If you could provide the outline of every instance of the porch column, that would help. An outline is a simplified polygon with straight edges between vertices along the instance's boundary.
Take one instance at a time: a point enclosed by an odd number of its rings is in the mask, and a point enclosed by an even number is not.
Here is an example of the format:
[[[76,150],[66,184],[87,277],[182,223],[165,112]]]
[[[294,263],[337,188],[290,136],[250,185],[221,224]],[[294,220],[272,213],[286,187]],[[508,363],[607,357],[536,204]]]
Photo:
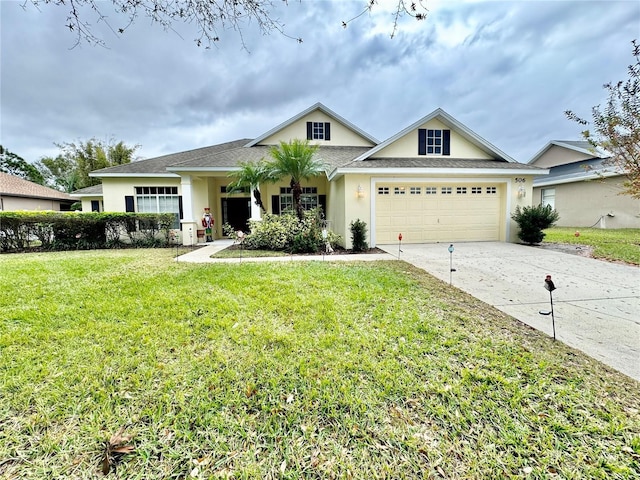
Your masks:
[[[192,184],[192,180],[190,175],[183,175],[181,178],[181,186],[183,210],[183,219],[181,220],[182,240],[182,245],[191,245],[197,243],[197,224],[194,218],[193,213]]]
[[[260,220],[261,218],[261,211],[260,207],[256,204],[255,199],[251,191],[250,192],[250,204],[251,216],[251,220]]]

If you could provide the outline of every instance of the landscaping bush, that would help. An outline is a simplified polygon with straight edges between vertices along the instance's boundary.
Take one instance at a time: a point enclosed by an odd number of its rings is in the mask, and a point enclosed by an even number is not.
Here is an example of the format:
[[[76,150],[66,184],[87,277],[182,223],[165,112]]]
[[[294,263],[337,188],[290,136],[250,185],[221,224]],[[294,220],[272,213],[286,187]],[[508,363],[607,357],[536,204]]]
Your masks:
[[[246,248],[258,250],[290,251],[294,253],[315,253],[325,246],[322,237],[322,223],[318,209],[304,211],[304,217],[301,222],[293,212],[286,212],[279,215],[275,215],[266,213],[260,221],[250,221],[251,233],[247,235],[244,244]],[[328,232],[328,240],[334,248],[339,243],[340,237],[332,232]]]
[[[0,252],[10,252],[30,250],[66,250],[112,248],[121,248],[126,246],[145,247],[161,247],[169,244],[171,228],[175,214],[150,214],[113,212],[109,213],[87,212],[13,211],[11,212],[0,212]]]
[[[559,218],[558,212],[552,209],[550,205],[539,205],[535,206],[525,207],[521,208],[517,206],[515,212],[511,217],[518,225],[520,229],[517,235],[522,242],[529,244],[540,244],[544,238],[545,234],[543,230],[551,227],[555,225]]]
[[[369,247],[366,239],[367,237],[367,223],[359,219],[355,219],[357,220],[351,222],[350,225],[352,244],[352,250],[355,252],[360,252],[368,250]]]

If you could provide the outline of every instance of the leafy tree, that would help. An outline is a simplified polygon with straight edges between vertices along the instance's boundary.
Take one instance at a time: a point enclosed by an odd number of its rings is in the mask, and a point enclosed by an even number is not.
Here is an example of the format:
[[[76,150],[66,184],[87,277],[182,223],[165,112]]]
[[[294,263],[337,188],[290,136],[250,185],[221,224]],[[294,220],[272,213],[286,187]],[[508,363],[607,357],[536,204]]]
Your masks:
[[[511,218],[516,221],[520,229],[517,235],[522,242],[529,244],[539,244],[544,239],[545,235],[544,230],[553,226],[559,218],[559,214],[549,205],[539,205],[535,206],[526,206],[522,208],[517,206],[515,212]]]
[[[99,184],[101,180],[88,176],[92,171],[113,166],[125,164],[131,162],[139,145],[131,147],[121,141],[117,143],[106,143],[94,138],[86,141],[81,141],[77,143],[67,142],[55,145],[60,149],[60,154],[56,157],[44,157],[37,164],[51,186],[67,192]]]
[[[45,157],[37,162],[38,167],[45,177],[48,185],[53,188],[69,193],[83,187],[79,187],[79,174],[75,162],[71,159],[60,155],[54,158],[50,157]]]
[[[268,165],[263,161],[258,162],[244,162],[240,163],[240,171],[232,172],[229,176],[233,177],[234,181],[227,186],[227,193],[232,193],[247,188],[251,189],[257,205],[265,212],[266,210],[261,199],[260,184],[270,179]]]
[[[270,154],[273,160],[268,163],[269,175],[272,179],[278,179],[290,177],[290,185],[292,192],[294,209],[299,220],[302,221],[304,217],[304,210],[301,203],[301,198],[302,190],[301,183],[303,179],[308,179],[320,175],[324,172],[324,163],[314,158],[318,147],[315,145],[310,145],[308,140],[303,140],[295,139],[290,142],[281,142],[278,147],[275,146],[270,149]]]
[[[629,78],[625,81],[605,84],[603,88],[609,93],[606,105],[603,109],[598,105],[592,108],[592,119],[593,131],[587,130],[582,132],[583,137],[591,144],[594,150],[599,147],[612,155],[603,163],[616,167],[626,175],[626,180],[623,185],[624,189],[622,193],[640,199],[640,44],[633,40],[633,56],[636,62],[628,67]],[[568,118],[582,125],[590,123],[569,110],[564,113]]]
[[[42,173],[35,166],[16,154],[9,151],[0,144],[0,172],[2,172],[16,176],[41,185],[45,185],[45,179]]]
[[[219,41],[219,30],[233,30],[239,33],[244,47],[242,32],[245,24],[255,23],[262,34],[269,34],[275,31],[302,44],[302,38],[293,37],[284,32],[284,26],[275,16],[279,5],[288,6],[288,1],[258,0],[110,0],[110,2],[102,0],[24,0],[39,8],[45,5],[65,6],[69,9],[66,21],[66,27],[77,36],[76,45],[85,40],[92,44],[105,45],[104,41],[93,33],[93,26],[86,17],[97,16],[97,22],[105,23],[115,35],[122,35],[139,17],[144,17],[168,30],[172,30],[175,23],[195,24],[199,30],[195,41],[198,46],[204,44],[208,47],[211,43]],[[399,19],[404,16],[409,16],[419,20],[426,18],[427,10],[420,1],[396,0],[392,37],[396,34]],[[343,27],[365,14],[374,10],[378,0],[360,0],[363,7],[361,13],[349,20],[341,22]],[[121,24],[115,26],[116,21]]]

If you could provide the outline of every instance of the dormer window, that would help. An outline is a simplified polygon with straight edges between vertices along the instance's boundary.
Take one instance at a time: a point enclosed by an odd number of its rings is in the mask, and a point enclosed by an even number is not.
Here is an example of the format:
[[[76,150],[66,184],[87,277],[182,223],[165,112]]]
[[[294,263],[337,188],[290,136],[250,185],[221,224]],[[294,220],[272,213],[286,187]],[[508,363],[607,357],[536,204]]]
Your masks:
[[[307,140],[321,140],[330,141],[330,122],[307,122]]]
[[[419,141],[418,148],[418,155],[439,155],[450,156],[450,130],[440,129],[419,129],[418,132]]]

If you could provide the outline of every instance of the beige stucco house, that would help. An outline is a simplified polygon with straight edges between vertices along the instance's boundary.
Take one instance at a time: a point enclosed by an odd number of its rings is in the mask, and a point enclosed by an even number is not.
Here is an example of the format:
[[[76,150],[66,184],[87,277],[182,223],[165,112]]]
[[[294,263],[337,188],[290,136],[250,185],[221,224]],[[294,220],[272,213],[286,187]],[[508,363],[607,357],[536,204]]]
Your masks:
[[[270,146],[295,139],[306,139],[319,146],[317,154],[326,165],[326,174],[303,184],[303,202],[306,207],[322,206],[331,229],[343,237],[346,248],[350,248],[350,223],[357,218],[367,222],[370,246],[396,242],[399,234],[409,243],[469,241],[516,241],[516,227],[510,216],[517,206],[531,205],[533,176],[548,173],[543,169],[519,163],[440,109],[436,110],[400,131],[384,142],[380,142],[319,102],[255,139],[244,139],[99,170],[90,174],[102,180],[102,198],[94,192],[76,192],[83,202],[83,211],[89,211],[100,205],[105,211],[174,212],[184,245],[197,242],[204,207],[210,207],[216,221],[215,236],[221,238],[221,226],[225,222],[244,229],[248,219],[259,219],[262,213],[247,193],[226,194],[230,173],[238,169],[238,163],[268,158]],[[260,185],[260,190],[267,211],[277,214],[292,206],[292,200],[287,178],[280,183]]]
[[[607,157],[606,153],[594,151],[587,141],[551,141],[528,162],[529,165],[549,169],[549,175],[534,179],[533,186],[534,204],[551,205],[560,215],[557,226],[578,227],[623,228],[640,228],[640,201],[627,195],[620,195],[625,178],[617,168],[603,164]]]
[[[0,211],[40,210],[63,211],[69,211],[72,204],[78,200],[66,193],[55,190],[6,173],[0,172]]]

